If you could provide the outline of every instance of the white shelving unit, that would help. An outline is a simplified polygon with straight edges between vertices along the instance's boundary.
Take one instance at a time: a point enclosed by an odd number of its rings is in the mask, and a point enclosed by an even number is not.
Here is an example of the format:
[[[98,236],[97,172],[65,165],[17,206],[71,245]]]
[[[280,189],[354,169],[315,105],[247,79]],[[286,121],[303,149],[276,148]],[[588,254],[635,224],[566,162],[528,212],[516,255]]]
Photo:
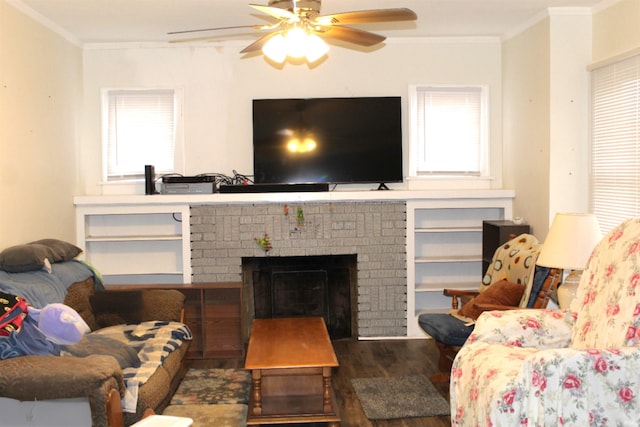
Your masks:
[[[84,255],[87,261],[99,267],[104,279],[105,284],[140,283],[191,283],[189,206],[185,205],[163,205],[145,204],[141,205],[115,206],[111,205],[77,205],[76,213],[77,235],[77,244],[84,249]]]
[[[407,275],[408,279],[407,298],[407,332],[409,337],[421,337],[425,335],[418,325],[418,315],[424,312],[447,312],[450,308],[450,298],[443,296],[444,288],[465,289],[478,289],[482,275],[482,220],[510,219],[512,215],[512,202],[510,198],[497,198],[487,197],[475,199],[416,200],[407,202],[407,256],[408,264]]]
[[[443,288],[478,289],[482,273],[482,220],[512,219],[513,190],[435,190],[413,191],[396,190],[391,191],[334,191],[330,192],[185,195],[78,196],[74,199],[77,221],[77,244],[85,250],[86,259],[98,267],[104,276],[106,284],[132,284],[191,283],[191,242],[189,210],[191,205],[207,205],[245,203],[339,202],[366,200],[391,201],[407,201],[406,239],[407,265],[407,336],[412,337],[425,337],[417,322],[418,314],[427,311],[447,312],[451,301],[442,295]]]

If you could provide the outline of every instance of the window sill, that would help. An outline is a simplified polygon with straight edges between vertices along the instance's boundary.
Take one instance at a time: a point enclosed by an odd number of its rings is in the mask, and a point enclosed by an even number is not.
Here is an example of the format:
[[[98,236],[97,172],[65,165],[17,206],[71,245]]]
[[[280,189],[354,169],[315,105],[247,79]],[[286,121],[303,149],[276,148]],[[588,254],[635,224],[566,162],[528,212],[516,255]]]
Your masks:
[[[494,178],[492,177],[444,176],[411,176],[406,178],[407,185],[409,190],[449,189],[491,189]]]
[[[102,195],[128,195],[145,194],[145,179],[126,179],[128,180],[110,181],[103,181],[99,183],[99,184],[102,189]]]

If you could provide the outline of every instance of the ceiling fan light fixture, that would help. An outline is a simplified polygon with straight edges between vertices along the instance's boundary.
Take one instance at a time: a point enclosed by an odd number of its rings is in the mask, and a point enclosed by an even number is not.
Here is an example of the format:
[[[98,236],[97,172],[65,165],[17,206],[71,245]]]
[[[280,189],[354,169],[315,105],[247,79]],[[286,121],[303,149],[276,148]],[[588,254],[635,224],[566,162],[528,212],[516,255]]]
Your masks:
[[[329,51],[329,47],[326,42],[316,35],[314,34],[309,34],[307,41],[306,52],[306,58],[309,63],[313,63],[325,55]]]
[[[306,54],[308,38],[308,35],[306,31],[299,27],[294,27],[288,31],[284,37],[286,43],[286,47],[288,56],[295,58],[300,58],[305,56]]]
[[[273,19],[273,23],[265,25],[236,26],[172,32],[168,34],[178,34],[205,31],[250,27],[257,30],[271,30],[272,32],[262,36],[241,50],[240,54],[249,54],[260,51],[272,62],[282,64],[289,58],[294,58],[293,63],[298,64],[305,62],[312,63],[326,55],[330,47],[322,39],[327,38],[363,47],[369,47],[382,43],[387,37],[360,29],[347,26],[382,22],[405,21],[417,20],[417,14],[408,8],[377,9],[335,13],[327,15],[320,15],[321,0],[268,0],[268,6],[253,4],[248,5]]]
[[[287,56],[287,44],[284,36],[280,33],[270,38],[267,42],[262,49],[263,54],[273,61],[280,64],[284,62]]]

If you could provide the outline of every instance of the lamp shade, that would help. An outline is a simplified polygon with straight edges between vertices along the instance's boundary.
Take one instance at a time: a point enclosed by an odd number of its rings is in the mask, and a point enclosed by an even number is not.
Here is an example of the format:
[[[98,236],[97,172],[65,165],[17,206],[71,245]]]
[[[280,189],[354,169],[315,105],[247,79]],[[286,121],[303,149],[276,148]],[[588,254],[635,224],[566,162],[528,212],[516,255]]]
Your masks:
[[[596,216],[588,213],[557,213],[553,221],[536,263],[542,266],[554,268],[576,270],[584,270],[593,249],[602,237]]]

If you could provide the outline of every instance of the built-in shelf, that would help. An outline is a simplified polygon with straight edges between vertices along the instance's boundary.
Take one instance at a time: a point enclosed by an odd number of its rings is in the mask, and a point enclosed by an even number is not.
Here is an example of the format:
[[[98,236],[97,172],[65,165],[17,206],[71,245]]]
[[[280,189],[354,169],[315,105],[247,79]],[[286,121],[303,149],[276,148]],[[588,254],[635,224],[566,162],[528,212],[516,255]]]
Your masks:
[[[482,260],[482,256],[476,256],[472,255],[468,256],[444,255],[440,256],[416,257],[414,260],[415,263],[449,263],[472,262],[477,262]]]
[[[147,241],[178,241],[182,240],[182,235],[158,235],[152,236],[138,235],[136,236],[87,236],[85,239],[86,242],[124,242]]]
[[[431,228],[417,228],[413,231],[416,233],[445,233],[466,232],[475,232],[482,231],[482,227],[433,227]]]
[[[482,247],[483,220],[499,220],[511,217],[511,199],[486,197],[475,199],[427,200],[415,200],[407,202],[407,257],[408,261],[407,318],[407,330],[408,336],[420,337],[425,335],[418,325],[418,315],[427,312],[448,312],[451,308],[451,299],[443,295],[443,289],[473,290],[480,286],[482,275]]]
[[[85,205],[76,203],[77,233],[77,243],[84,251],[83,256],[100,270],[105,284],[135,283],[176,282],[187,283],[191,282],[189,205],[180,206],[147,204],[142,205],[134,204],[129,206],[116,204]]]

